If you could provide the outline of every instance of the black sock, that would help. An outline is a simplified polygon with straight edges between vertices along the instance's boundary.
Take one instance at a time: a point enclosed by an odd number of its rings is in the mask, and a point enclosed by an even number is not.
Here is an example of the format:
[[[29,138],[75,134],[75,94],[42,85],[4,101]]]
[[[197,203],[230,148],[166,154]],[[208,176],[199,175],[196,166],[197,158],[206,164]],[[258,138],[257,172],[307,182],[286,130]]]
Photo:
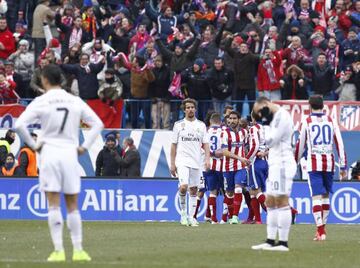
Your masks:
[[[274,246],[275,244],[275,240],[271,239],[268,239],[267,238],[266,243],[271,245]]]
[[[279,241],[278,245],[279,244],[280,245],[284,245],[282,246],[288,247],[288,242],[286,241]]]

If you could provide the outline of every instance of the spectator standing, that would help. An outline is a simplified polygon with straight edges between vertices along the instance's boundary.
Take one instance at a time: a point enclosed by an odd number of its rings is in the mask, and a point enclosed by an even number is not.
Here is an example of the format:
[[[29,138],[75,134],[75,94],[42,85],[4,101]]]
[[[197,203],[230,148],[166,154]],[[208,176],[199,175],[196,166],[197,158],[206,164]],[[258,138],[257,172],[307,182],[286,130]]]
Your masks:
[[[98,176],[119,176],[120,174],[120,169],[118,164],[116,160],[115,160],[118,155],[118,151],[116,149],[116,140],[114,135],[108,135],[106,139],[105,145],[101,151],[99,153],[96,160],[96,166],[95,175]]]
[[[15,141],[15,133],[13,130],[9,129],[6,133],[4,138],[0,138],[0,166],[3,166],[5,163],[6,157],[11,151],[10,145]]]
[[[31,92],[30,85],[31,78],[33,74],[34,68],[34,54],[29,52],[29,43],[28,41],[23,39],[19,43],[19,45],[18,50],[9,56],[9,60],[14,62],[14,66],[16,73],[20,74],[22,77],[22,93],[23,93],[21,97],[28,98],[33,98],[34,96],[33,92]]]
[[[21,75],[17,73],[14,69],[14,63],[11,61],[5,61],[4,64],[5,73],[6,77],[7,80],[15,82],[16,84],[15,90],[17,94],[20,98],[24,98],[25,96],[25,94],[23,84],[23,79]]]
[[[37,158],[36,153],[34,150],[25,143],[23,147],[20,150],[19,156],[18,159],[18,167],[20,171],[23,176],[38,176]],[[37,134],[35,133],[31,133],[31,135],[35,142],[37,141]]]
[[[44,22],[47,23],[51,22],[55,17],[55,13],[49,8],[50,2],[49,0],[39,0],[37,5],[34,11],[33,17],[33,21],[32,36],[34,44],[34,53],[35,65],[37,64],[37,60],[41,53],[46,47],[46,42],[45,35],[43,27]]]
[[[286,100],[290,99],[295,100],[303,100],[308,99],[308,94],[306,89],[305,84],[304,72],[299,67],[295,65],[291,65],[287,70],[285,76],[280,80],[281,90],[282,99]]]
[[[122,94],[123,88],[122,82],[117,77],[115,74],[115,70],[111,69],[107,69],[105,72],[105,79],[102,81],[98,91],[98,95],[100,99],[111,107],[113,112],[116,113],[116,110],[114,106],[116,100],[120,98]]]
[[[226,43],[225,49],[228,53],[234,60],[234,69],[235,83],[236,87],[233,93],[233,100],[242,101],[247,97],[251,112],[256,96],[255,85],[256,67],[259,62],[259,56],[252,53],[249,50],[248,44],[243,42],[242,38],[239,35],[234,38],[230,36]],[[242,108],[243,102],[237,104],[237,111],[242,115]],[[231,46],[232,42],[235,42],[238,48],[232,48]]]
[[[342,69],[343,69],[347,66],[353,63],[359,53],[360,49],[360,41],[358,35],[358,31],[357,27],[351,27],[348,34],[347,39],[344,40],[341,44],[342,49],[343,53]]]
[[[75,75],[76,79],[78,80],[79,94],[80,97],[85,100],[92,99],[97,99],[99,94],[97,94],[99,87],[99,83],[97,78],[97,74],[102,71],[105,62],[105,58],[103,57],[102,61],[97,64],[93,64],[89,63],[89,55],[83,53],[80,57],[80,64],[61,64],[61,68],[67,73]]]
[[[141,157],[139,152],[136,148],[134,144],[134,140],[130,137],[126,137],[124,140],[123,145],[123,151],[124,149],[123,157],[118,157],[120,156],[116,155],[116,160],[121,170],[121,176],[128,177],[140,177],[141,175]]]
[[[224,59],[220,57],[216,57],[214,61],[213,66],[208,73],[208,84],[210,88],[213,103],[215,112],[220,114],[223,110],[225,105],[229,105],[231,100],[231,95],[233,90],[234,84],[234,76],[233,72],[224,67]]]
[[[15,39],[13,36],[13,33],[9,30],[6,19],[5,17],[0,17],[0,59],[6,59],[16,50]]]
[[[14,155],[11,153],[10,153],[6,155],[5,163],[4,164],[1,168],[0,173],[1,176],[22,176],[22,174],[19,168],[16,164]]]
[[[353,75],[353,71],[351,66],[349,66],[344,70],[346,71],[341,72],[339,80],[339,86],[336,90],[335,92],[339,95],[339,101],[356,101],[357,91]]]
[[[281,72],[280,70],[282,61],[279,53],[275,51],[273,52],[271,48],[266,48],[258,67],[258,86],[259,94],[266,97],[271,100],[281,100],[280,82],[279,81],[281,77]]]
[[[0,102],[3,104],[16,103],[19,99],[19,97],[15,91],[16,85],[16,84],[14,81],[8,80],[6,75],[4,71],[0,71]]]
[[[168,89],[170,85],[170,71],[169,67],[164,64],[161,55],[158,55],[155,59],[155,68],[152,70],[156,79],[149,85],[149,95],[152,101],[151,115],[152,117],[152,129],[169,129],[170,125],[170,95]]]

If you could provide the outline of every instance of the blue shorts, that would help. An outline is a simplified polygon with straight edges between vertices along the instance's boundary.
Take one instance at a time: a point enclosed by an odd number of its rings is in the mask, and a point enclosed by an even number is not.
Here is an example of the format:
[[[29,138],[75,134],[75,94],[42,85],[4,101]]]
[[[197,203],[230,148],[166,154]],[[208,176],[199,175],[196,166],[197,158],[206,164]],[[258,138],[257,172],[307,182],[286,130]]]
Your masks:
[[[332,187],[333,183],[333,179],[334,173],[332,172],[310,171],[312,172],[308,172],[309,176],[309,182],[308,180],[311,196],[321,195],[333,192]]]
[[[235,188],[235,184],[239,184],[245,186],[247,185],[247,173],[246,169],[242,169],[237,171],[223,172],[223,175],[226,181],[225,190],[229,191],[233,191]]]
[[[250,166],[249,173],[249,185],[250,189],[261,189],[264,193],[266,190],[266,180],[268,176],[268,165],[267,161],[259,158],[256,158],[254,164]]]
[[[223,183],[223,178],[222,173],[218,171],[214,171],[210,170],[211,171],[205,172],[203,173],[205,178],[205,182],[207,190],[211,191],[218,190],[222,187]]]

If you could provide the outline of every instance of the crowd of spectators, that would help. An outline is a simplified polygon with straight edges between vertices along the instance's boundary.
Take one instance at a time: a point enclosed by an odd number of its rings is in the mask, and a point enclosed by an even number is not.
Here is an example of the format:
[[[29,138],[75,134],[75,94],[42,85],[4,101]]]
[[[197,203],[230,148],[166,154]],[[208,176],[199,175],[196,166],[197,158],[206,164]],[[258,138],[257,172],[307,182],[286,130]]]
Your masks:
[[[127,106],[132,128],[140,127],[138,118],[142,114],[146,128],[170,128],[170,119],[175,120],[179,117],[179,103],[174,101],[188,96],[199,101],[198,116],[202,120],[208,110],[213,109],[220,112],[225,105],[235,102],[237,111],[242,112],[242,100],[253,101],[257,95],[265,95],[272,100],[289,99],[306,99],[310,93],[322,94],[326,100],[354,101],[360,99],[360,33],[360,0],[225,0],[154,0],[150,1],[136,0],[0,0],[0,96],[2,103],[13,102],[20,98],[31,98],[44,93],[39,76],[42,68],[49,63],[59,64],[64,72],[63,87],[86,100],[99,98],[117,112],[113,105],[118,98],[133,99]]]

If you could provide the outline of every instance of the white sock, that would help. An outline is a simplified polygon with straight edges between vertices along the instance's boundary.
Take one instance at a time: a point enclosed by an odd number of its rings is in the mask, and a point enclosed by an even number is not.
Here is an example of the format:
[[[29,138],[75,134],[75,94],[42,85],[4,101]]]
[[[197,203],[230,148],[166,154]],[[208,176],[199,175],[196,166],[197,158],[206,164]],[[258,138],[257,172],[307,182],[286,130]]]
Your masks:
[[[179,193],[179,199],[181,212],[186,212],[187,203],[186,200],[186,193],[184,194],[183,195],[180,191]]]
[[[323,198],[322,201],[322,205],[323,213],[322,217],[323,221],[323,224],[326,224],[329,216],[330,208],[330,202],[329,198]],[[326,206],[326,209],[323,207]]]
[[[48,211],[48,223],[52,240],[54,247],[55,251],[60,251],[64,250],[63,245],[63,220],[61,212],[60,207],[50,207]]]
[[[193,218],[196,208],[197,204],[197,198],[196,194],[195,196],[190,195],[189,200],[189,218]]]
[[[283,207],[278,209],[278,225],[279,237],[279,241],[282,241],[287,242],[291,225],[292,218],[291,211],[290,207],[288,205],[287,207]]]
[[[267,215],[267,239],[275,240],[276,238],[278,227],[278,209],[276,208],[268,208]]]
[[[70,234],[74,250],[82,250],[82,225],[81,218],[80,214],[78,210],[75,210],[70,213],[67,214],[67,226],[70,232]]]

